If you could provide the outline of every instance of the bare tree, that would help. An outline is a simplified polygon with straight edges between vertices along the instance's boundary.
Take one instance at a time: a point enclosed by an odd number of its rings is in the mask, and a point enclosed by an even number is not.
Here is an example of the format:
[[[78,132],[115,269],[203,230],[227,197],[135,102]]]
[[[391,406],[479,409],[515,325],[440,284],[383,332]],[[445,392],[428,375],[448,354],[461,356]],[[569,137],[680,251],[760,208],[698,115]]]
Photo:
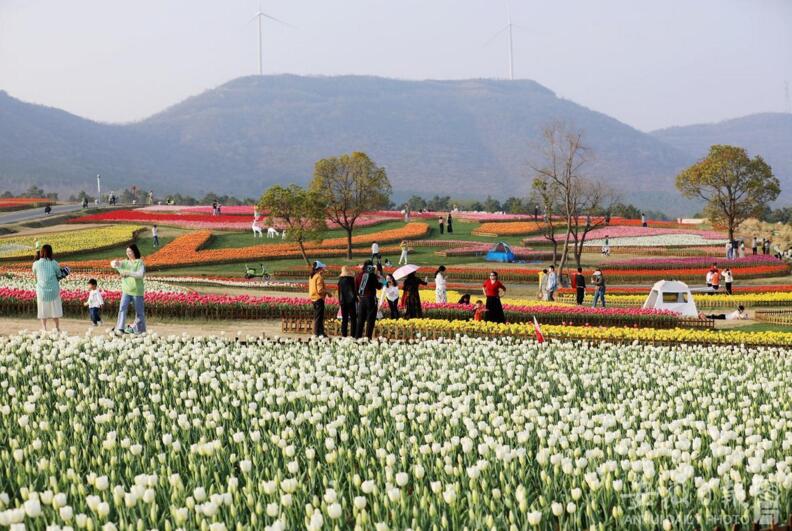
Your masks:
[[[532,184],[534,200],[542,207],[543,213],[541,224],[543,237],[551,243],[553,255],[552,262],[554,266],[558,264],[558,250],[559,242],[556,235],[556,231],[557,225],[553,223],[553,216],[557,211],[558,206],[557,201],[558,194],[554,184],[547,179],[542,177],[536,177]]]
[[[530,165],[536,175],[536,179],[546,182],[549,190],[555,193],[559,208],[559,214],[565,218],[567,228],[562,247],[562,253],[559,266],[559,272],[563,271],[568,258],[570,241],[572,237],[572,227],[579,213],[578,209],[583,188],[583,179],[581,175],[581,168],[589,161],[587,150],[582,141],[582,133],[556,122],[545,127],[543,131],[543,144],[541,150],[541,163]]]
[[[572,249],[576,267],[581,267],[581,260],[584,247],[588,235],[592,230],[606,225],[605,216],[599,215],[593,215],[606,211],[614,201],[614,194],[605,186],[598,182],[580,178],[578,188],[574,195],[575,202],[574,209],[576,214],[568,228],[572,243]]]

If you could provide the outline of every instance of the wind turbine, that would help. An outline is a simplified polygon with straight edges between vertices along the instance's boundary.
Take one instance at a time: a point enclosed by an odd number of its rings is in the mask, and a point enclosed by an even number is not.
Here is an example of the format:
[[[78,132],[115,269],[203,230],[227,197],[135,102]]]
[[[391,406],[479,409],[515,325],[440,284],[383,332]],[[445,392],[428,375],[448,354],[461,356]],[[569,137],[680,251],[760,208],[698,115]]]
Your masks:
[[[263,42],[262,31],[262,19],[266,18],[279,23],[293,28],[294,26],[263,12],[261,8],[261,4],[259,4],[259,10],[250,21],[258,19],[258,52],[259,76],[263,75],[263,47],[262,40]]]
[[[508,36],[508,49],[509,71],[509,79],[514,81],[514,64],[513,41],[513,31],[514,25],[512,21],[509,1],[507,0],[506,4],[507,12],[507,24],[503,27],[485,43],[485,47],[500,36],[503,32],[507,32]]]

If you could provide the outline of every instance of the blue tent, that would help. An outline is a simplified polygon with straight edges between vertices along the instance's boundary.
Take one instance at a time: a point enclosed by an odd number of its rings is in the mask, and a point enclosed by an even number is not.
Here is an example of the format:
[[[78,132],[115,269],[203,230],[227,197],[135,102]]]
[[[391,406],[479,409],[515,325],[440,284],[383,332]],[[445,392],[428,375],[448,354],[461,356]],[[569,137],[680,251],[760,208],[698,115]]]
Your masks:
[[[502,262],[507,263],[516,261],[516,257],[507,243],[503,242],[499,242],[487,253],[486,258],[487,261]]]

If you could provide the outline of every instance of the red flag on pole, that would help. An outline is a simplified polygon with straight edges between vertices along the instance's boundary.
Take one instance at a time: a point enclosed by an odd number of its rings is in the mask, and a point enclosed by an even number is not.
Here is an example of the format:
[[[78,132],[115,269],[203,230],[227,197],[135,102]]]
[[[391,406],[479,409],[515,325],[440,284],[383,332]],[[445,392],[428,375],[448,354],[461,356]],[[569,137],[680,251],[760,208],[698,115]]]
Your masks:
[[[543,343],[544,341],[544,337],[539,324],[535,316],[533,318],[536,337],[538,343]]]

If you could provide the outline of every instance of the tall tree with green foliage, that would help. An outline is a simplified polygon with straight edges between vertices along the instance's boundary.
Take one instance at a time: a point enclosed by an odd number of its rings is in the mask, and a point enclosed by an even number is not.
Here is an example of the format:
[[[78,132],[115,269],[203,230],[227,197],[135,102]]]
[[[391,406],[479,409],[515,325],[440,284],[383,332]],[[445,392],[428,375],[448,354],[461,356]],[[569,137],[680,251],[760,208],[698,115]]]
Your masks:
[[[311,265],[304,245],[308,242],[320,240],[322,234],[326,229],[324,206],[318,194],[295,185],[291,185],[285,188],[277,185],[269,188],[261,197],[258,203],[259,209],[268,213],[268,224],[273,225],[276,219],[284,222],[286,233],[286,240],[296,242],[307,265]]]
[[[724,224],[728,229],[729,240],[733,240],[736,229],[742,222],[750,217],[759,217],[766,205],[776,199],[780,193],[780,182],[773,174],[771,168],[759,155],[751,159],[743,148],[726,145],[712,145],[707,156],[679,174],[676,178],[676,187],[686,198],[700,198],[706,201],[705,213],[714,221]]]
[[[356,221],[364,212],[379,209],[388,206],[392,188],[384,168],[376,165],[364,152],[351,153],[318,161],[315,166],[314,177],[310,185],[310,190],[319,196],[324,205],[327,219],[339,225],[347,234],[347,259],[352,259],[352,235]]]

